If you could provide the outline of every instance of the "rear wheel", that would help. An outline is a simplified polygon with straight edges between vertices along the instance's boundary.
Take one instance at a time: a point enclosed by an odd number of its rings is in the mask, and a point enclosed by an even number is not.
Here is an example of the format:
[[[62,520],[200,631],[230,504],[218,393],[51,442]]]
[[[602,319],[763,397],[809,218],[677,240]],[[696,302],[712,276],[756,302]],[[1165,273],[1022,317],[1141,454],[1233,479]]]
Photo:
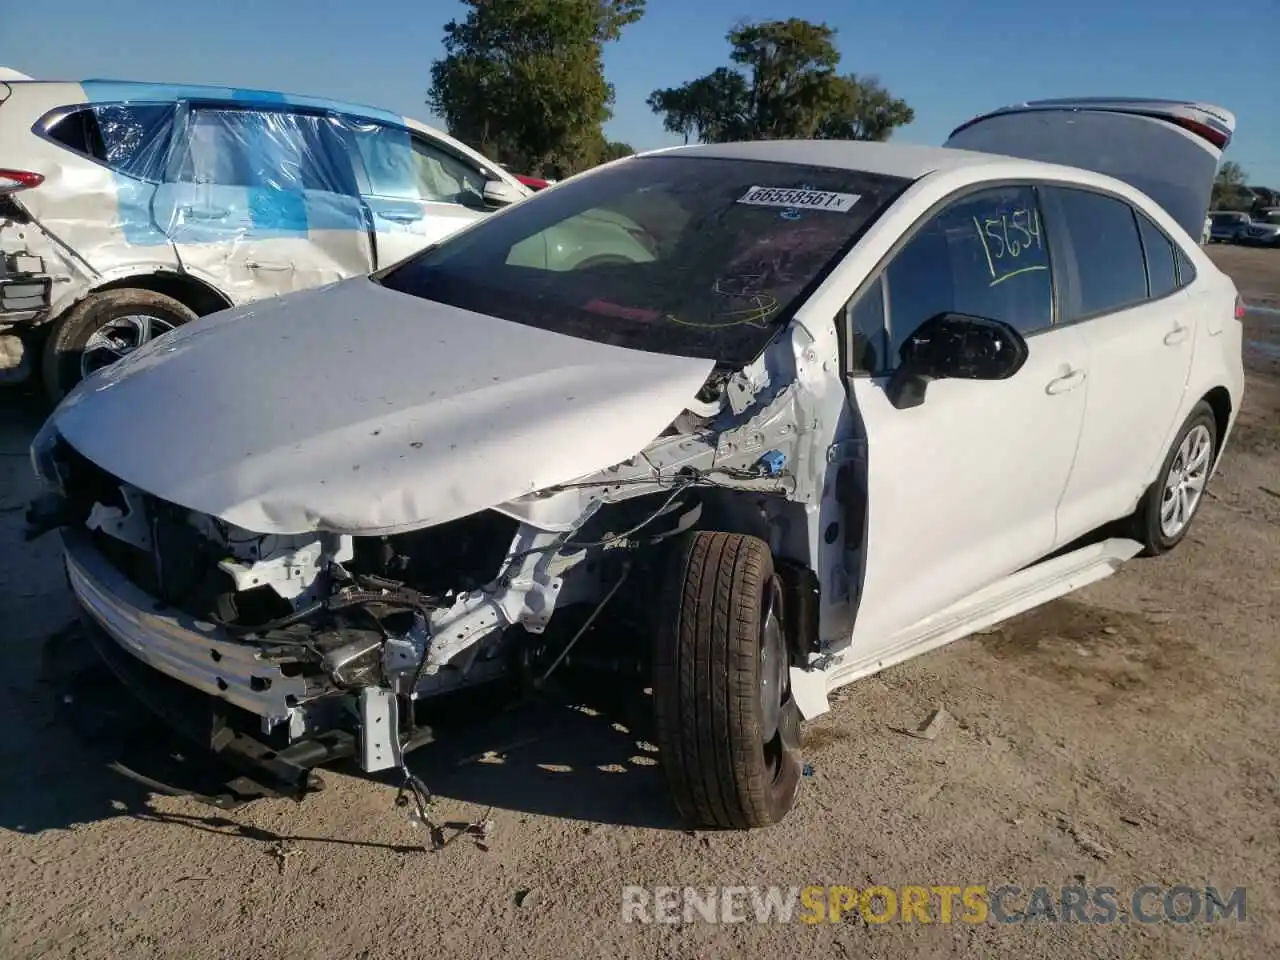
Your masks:
[[[723,532],[699,532],[690,536],[674,559],[660,607],[661,623],[655,642],[653,692],[659,754],[677,806],[685,818],[707,826],[737,828],[765,826],[780,821],[794,805],[801,773],[798,708],[791,696],[782,589],[767,545],[759,538]]]
[[[156,337],[196,318],[197,314],[180,302],[168,296],[142,289],[119,289],[92,294],[74,306],[61,317],[45,345],[43,371],[45,389],[51,401],[56,403],[82,379],[122,358]]]
[[[1143,556],[1154,556],[1172,549],[1185,535],[1202,501],[1212,468],[1217,447],[1217,425],[1212,409],[1202,400],[1193,409],[1177,435],[1163,463],[1157,480],[1147,491],[1130,521],[1134,537],[1143,543]]]

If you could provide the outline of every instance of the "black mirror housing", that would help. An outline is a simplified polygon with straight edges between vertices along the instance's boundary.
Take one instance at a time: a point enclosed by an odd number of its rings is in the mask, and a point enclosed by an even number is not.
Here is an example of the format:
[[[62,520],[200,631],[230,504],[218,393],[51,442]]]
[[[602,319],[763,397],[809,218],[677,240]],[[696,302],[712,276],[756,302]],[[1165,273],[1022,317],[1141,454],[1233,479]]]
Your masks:
[[[937,379],[1003,380],[1013,376],[1026,363],[1029,347],[1021,334],[1009,324],[987,318],[949,312],[939,314],[924,322],[900,347],[900,364],[891,377],[887,389],[891,402],[900,409],[916,406],[923,402],[928,383]]]

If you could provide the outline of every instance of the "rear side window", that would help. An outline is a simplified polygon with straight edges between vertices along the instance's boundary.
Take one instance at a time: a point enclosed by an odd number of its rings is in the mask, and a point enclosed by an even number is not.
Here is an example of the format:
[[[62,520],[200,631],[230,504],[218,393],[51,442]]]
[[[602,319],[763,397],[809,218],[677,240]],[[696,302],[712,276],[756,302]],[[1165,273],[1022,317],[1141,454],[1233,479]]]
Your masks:
[[[361,125],[355,132],[356,143],[368,177],[371,195],[383,198],[412,201],[457,203],[476,208],[485,208],[483,193],[488,177],[483,171],[424,138],[399,129],[377,125]]]
[[[1191,283],[1196,277],[1196,270],[1190,259],[1180,247],[1175,246],[1175,259],[1179,286],[1185,286]]]
[[[1175,261],[1174,246],[1171,240],[1143,214],[1137,214],[1138,223],[1147,269],[1149,296],[1153,299],[1163,297],[1175,291],[1178,286],[1177,270]]]
[[[1146,266],[1134,211],[1127,203],[1109,196],[1082,190],[1054,187],[1045,190],[1054,194],[1064,227],[1069,236],[1078,268],[1078,301],[1071,320],[1117,310],[1140,303],[1147,298]]]
[[[174,104],[98,104],[73,111],[52,124],[47,131],[48,138],[67,148],[90,158],[117,172],[139,179],[156,181],[162,179],[165,161],[173,128]]]
[[[318,191],[350,195],[356,194],[355,179],[348,150],[336,121],[326,116],[271,111],[194,107],[188,123],[186,149],[177,176],[178,182],[203,183],[219,186],[258,188],[289,192]]]

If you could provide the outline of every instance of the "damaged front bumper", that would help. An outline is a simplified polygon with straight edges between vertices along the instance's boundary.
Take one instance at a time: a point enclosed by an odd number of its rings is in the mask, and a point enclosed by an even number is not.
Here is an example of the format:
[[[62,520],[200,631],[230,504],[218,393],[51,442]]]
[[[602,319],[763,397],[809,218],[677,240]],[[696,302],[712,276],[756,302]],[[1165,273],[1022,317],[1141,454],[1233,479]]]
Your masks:
[[[428,727],[403,730],[396,695],[386,688],[368,687],[352,692],[317,688],[302,675],[302,661],[264,651],[229,637],[223,629],[158,603],[130,581],[97,550],[89,534],[73,528],[61,531],[68,582],[88,621],[91,643],[117,678],[146,706],[178,734],[207,747],[247,775],[231,784],[239,795],[302,793],[309,787],[312,767],[352,756],[369,772],[402,766],[404,752],[431,741]]]
[[[176,610],[159,607],[154,600],[133,584],[96,550],[88,534],[76,529],[62,530],[67,577],[78,603],[117,644],[151,667],[191,687],[221,699],[262,718],[265,733],[295,716],[297,706],[307,698],[307,684],[299,675],[285,675],[289,663],[266,660],[253,648],[229,639],[221,628],[200,622]]]

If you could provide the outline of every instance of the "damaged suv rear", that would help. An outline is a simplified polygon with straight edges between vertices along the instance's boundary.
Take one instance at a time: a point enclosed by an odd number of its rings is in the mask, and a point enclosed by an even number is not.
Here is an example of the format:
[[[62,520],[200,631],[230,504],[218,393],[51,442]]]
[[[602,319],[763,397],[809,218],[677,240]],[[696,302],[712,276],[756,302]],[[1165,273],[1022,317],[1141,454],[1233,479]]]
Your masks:
[[[640,654],[653,674],[658,737],[680,809],[696,820],[740,827],[776,822],[792,805],[800,773],[797,708],[788,673],[818,652],[818,592],[812,553],[821,547],[828,450],[819,421],[844,401],[792,314],[909,179],[806,165],[657,155],[618,163],[507,211],[388,271],[209,317],[132,354],[82,385],[62,403],[32,447],[34,467],[49,489],[30,516],[38,531],[61,526],[70,583],[109,658],[123,650],[188,689],[190,702],[216,705],[215,742],[300,788],[314,764],[352,754],[366,772],[403,767],[405,753],[432,738],[414,714],[422,699],[502,677],[540,678],[559,666],[602,611],[638,610],[655,639]],[[612,241],[568,271],[549,246],[591,236],[594,222],[607,240],[621,227],[638,241],[629,257]],[[759,184],[796,187],[795,198],[765,196]]]

